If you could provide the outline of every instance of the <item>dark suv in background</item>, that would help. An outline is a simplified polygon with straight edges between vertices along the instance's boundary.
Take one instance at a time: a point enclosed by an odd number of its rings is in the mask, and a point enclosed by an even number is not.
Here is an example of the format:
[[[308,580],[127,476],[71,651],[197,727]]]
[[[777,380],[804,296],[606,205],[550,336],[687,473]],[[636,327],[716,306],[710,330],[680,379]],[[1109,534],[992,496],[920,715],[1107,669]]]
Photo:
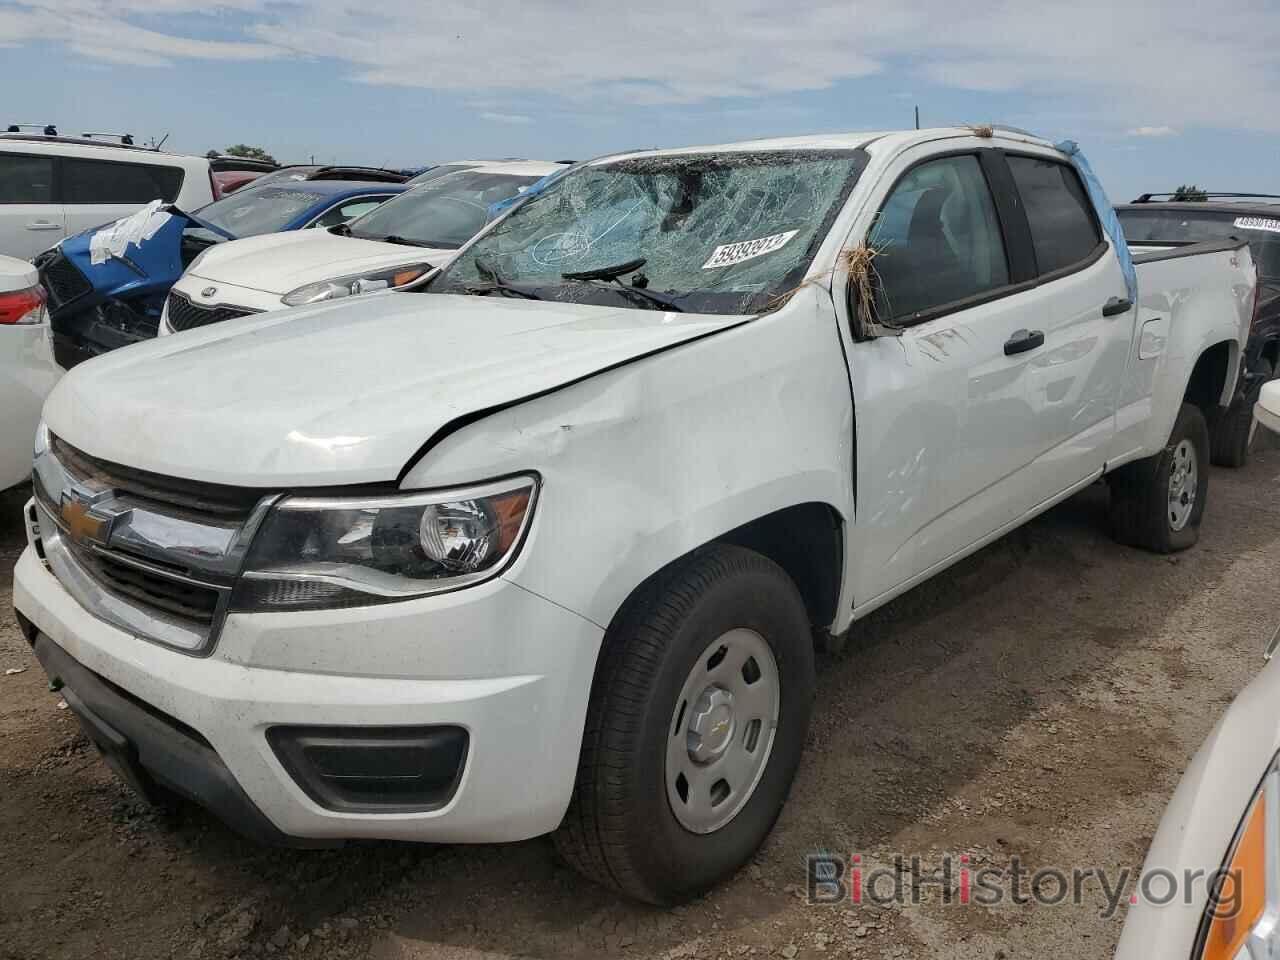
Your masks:
[[[1166,248],[1231,237],[1247,240],[1258,271],[1257,307],[1236,396],[1230,407],[1211,426],[1213,463],[1237,468],[1247,462],[1253,427],[1253,408],[1262,384],[1274,378],[1280,365],[1280,196],[1231,193],[1201,193],[1203,200],[1171,200],[1172,194],[1143,194],[1132,203],[1115,207],[1127,240],[1135,256],[1141,255],[1145,248]]]

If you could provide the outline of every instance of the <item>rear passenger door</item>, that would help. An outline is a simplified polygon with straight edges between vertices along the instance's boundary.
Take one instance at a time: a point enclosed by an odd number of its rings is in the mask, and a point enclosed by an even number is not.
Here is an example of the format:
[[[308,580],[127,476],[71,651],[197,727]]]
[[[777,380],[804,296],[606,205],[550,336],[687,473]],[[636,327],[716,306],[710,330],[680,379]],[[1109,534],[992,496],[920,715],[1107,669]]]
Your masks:
[[[1038,425],[1037,453],[1027,472],[1028,483],[1038,489],[1062,488],[1101,471],[1116,429],[1117,406],[1133,332],[1134,313],[1121,267],[1097,220],[1096,213],[1075,168],[1057,156],[1009,153],[1004,154],[1025,220],[1036,269],[1036,287],[1044,296],[1034,315],[1029,315],[1024,326],[1044,331],[1044,344],[1028,353],[1027,398]]]
[[[65,236],[65,218],[63,205],[55,200],[55,159],[48,155],[26,154],[5,151],[0,153],[0,254],[27,260],[60,241]]]
[[[66,156],[59,158],[60,196],[65,206],[67,234],[72,235],[129,215],[156,198],[172,203],[180,192],[184,176],[182,168],[168,165],[115,161]]]

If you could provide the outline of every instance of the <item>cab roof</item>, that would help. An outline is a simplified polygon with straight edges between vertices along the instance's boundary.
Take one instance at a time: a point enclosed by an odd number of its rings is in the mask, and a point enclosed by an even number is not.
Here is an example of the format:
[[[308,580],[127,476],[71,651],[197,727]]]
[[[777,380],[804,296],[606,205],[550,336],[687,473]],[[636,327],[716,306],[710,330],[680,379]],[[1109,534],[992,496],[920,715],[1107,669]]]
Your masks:
[[[693,146],[670,149],[643,150],[611,155],[594,162],[611,162],[632,157],[686,155],[717,153],[822,150],[850,150],[882,145],[891,149],[903,149],[918,144],[977,135],[977,127],[954,126],[901,131],[875,131],[821,134],[780,138],[768,138],[713,145]],[[1028,132],[1010,127],[996,125],[990,128],[995,139],[1023,142],[1045,147],[1054,148],[1051,142]]]

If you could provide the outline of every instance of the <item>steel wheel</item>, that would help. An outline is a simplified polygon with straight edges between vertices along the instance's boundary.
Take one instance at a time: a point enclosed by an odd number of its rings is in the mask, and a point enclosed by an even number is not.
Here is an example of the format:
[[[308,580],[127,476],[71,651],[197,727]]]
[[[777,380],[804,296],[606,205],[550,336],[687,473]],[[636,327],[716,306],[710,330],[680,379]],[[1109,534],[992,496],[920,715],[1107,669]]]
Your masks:
[[[1190,439],[1183,439],[1175,446],[1169,477],[1169,520],[1171,531],[1180,531],[1185,528],[1191,517],[1194,509],[1199,483],[1196,448]]]
[[[748,629],[734,629],[723,634],[704,650],[683,685],[671,719],[666,760],[666,787],[673,815],[684,828],[696,834],[709,834],[727,825],[749,800],[767,764],[773,744],[780,706],[779,673],[772,649],[760,634]]]

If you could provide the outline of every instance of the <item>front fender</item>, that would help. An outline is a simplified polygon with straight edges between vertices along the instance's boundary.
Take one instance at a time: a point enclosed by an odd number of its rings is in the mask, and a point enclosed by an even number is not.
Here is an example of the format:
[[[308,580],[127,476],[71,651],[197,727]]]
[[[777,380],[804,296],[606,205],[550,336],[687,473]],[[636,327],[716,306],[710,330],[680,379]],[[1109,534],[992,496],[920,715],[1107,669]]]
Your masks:
[[[714,538],[766,514],[805,502],[825,502],[846,518],[852,518],[853,416],[848,376],[828,296],[808,287],[778,312],[633,362],[496,413],[458,429],[436,444],[404,477],[405,489],[452,485],[521,470],[538,470],[544,485],[526,546],[506,577],[604,627],[631,591],[663,566]]]

